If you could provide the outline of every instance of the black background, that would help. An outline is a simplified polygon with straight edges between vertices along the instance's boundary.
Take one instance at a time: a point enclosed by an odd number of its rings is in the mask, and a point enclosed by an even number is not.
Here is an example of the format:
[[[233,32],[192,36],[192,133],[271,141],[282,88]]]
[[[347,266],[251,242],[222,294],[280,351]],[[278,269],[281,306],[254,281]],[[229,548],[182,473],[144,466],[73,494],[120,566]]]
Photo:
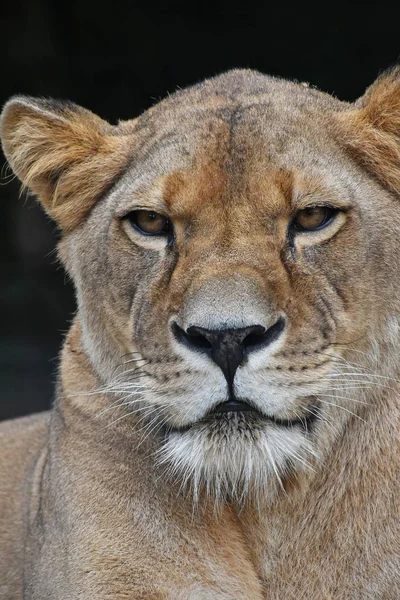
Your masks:
[[[352,100],[359,96],[381,71],[399,61],[399,11],[393,12],[394,4],[315,4],[259,3],[218,1],[212,3],[176,2],[120,2],[37,0],[11,2],[1,8],[0,102],[16,93],[69,99],[90,109],[112,122],[136,116],[169,92],[233,67],[251,67],[267,73],[308,82],[345,100]],[[54,252],[57,232],[32,198],[19,197],[19,185],[3,168],[0,195],[1,214],[0,225],[0,419],[45,409],[50,404],[57,370],[57,354],[75,307],[72,288],[57,263]]]

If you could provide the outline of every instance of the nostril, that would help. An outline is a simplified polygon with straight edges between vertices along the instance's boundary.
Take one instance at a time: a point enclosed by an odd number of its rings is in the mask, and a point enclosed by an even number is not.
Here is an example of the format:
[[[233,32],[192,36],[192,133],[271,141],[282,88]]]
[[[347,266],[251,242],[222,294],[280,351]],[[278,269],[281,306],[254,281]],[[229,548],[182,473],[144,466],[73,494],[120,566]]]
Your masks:
[[[203,335],[198,331],[196,327],[193,326],[188,328],[185,334],[189,342],[194,346],[198,348],[207,349],[211,349],[212,345],[210,341]]]
[[[246,352],[250,352],[261,348],[270,344],[277,339],[283,330],[285,325],[285,320],[281,317],[279,317],[275,324],[267,329],[260,325],[255,326],[251,328],[251,332],[244,338],[243,343]]]
[[[253,331],[246,336],[243,340],[243,344],[245,348],[252,347],[257,345],[263,342],[264,336],[267,330],[262,326],[253,326]]]
[[[172,325],[172,331],[175,337],[178,341],[191,348],[198,349],[204,351],[211,350],[212,346],[211,342],[194,326],[190,327],[186,331],[180,327],[175,321]]]

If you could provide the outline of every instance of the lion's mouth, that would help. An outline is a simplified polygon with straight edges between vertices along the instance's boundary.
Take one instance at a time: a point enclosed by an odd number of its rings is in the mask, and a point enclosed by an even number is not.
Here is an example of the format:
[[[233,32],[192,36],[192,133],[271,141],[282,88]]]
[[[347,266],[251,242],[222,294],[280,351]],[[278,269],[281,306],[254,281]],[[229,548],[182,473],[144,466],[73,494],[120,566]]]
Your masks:
[[[263,413],[253,405],[244,400],[233,399],[220,403],[207,414],[204,420],[217,420],[221,418],[229,418],[229,414],[241,414],[245,420],[247,412],[252,419],[257,418],[261,421],[266,421],[282,427],[291,428],[299,426],[309,432],[314,422],[318,419],[319,411],[318,403],[314,403],[305,416],[297,416],[292,419],[284,419]]]
[[[300,428],[306,433],[310,433],[314,424],[318,419],[320,410],[318,401],[315,400],[313,404],[307,408],[307,414],[291,419],[285,419],[270,415],[260,411],[256,407],[245,400],[241,400],[233,398],[218,404],[199,420],[184,426],[178,427],[164,424],[160,429],[164,435],[174,432],[179,433],[184,433],[195,427],[208,424],[212,427],[219,427],[230,426],[235,423],[240,425],[241,429],[246,429],[247,425],[250,429],[255,426],[259,427],[265,424],[273,424],[280,427],[289,429]]]
[[[234,399],[229,400],[218,404],[209,414],[215,414],[231,412],[237,412],[252,411],[261,415],[259,411],[245,401],[241,401]]]

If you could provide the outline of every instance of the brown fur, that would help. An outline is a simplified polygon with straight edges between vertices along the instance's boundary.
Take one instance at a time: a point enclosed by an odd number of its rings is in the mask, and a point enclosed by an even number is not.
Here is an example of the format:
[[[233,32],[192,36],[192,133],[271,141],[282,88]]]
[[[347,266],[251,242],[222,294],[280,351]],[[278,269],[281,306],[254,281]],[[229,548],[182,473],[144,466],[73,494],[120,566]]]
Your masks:
[[[171,600],[397,600],[400,594],[399,461],[400,296],[397,217],[400,188],[400,82],[397,70],[381,77],[355,105],[346,104],[310,88],[247,71],[233,71],[172,96],[133,121],[112,127],[81,107],[19,97],[6,104],[1,123],[2,144],[12,168],[64,231],[59,253],[75,284],[79,309],[62,351],[57,399],[50,413],[0,425],[0,597],[6,600],[88,599]],[[286,327],[277,341],[250,354],[235,373],[235,395],[257,406],[265,419],[209,421],[205,415],[228,396],[223,372],[209,358],[178,343],[170,330],[173,320],[183,329],[195,325],[210,329],[241,328],[256,324],[269,328],[283,315]],[[174,239],[147,237],[138,233],[124,216],[137,209],[161,212],[173,221]],[[293,232],[290,223],[299,209],[322,204],[339,209],[331,224],[313,233]],[[290,427],[269,420],[292,421]],[[306,419],[317,410],[315,422]]]

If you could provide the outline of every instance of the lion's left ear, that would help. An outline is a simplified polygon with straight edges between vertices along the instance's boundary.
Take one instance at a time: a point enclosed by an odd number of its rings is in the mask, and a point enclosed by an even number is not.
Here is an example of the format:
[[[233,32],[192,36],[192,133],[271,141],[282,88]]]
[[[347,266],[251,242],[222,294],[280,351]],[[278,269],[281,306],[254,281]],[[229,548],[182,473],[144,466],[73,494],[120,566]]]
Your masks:
[[[400,68],[398,67],[380,76],[377,80],[353,106],[349,111],[345,111],[337,115],[337,120],[339,139],[349,148],[356,158],[360,161],[387,187],[396,194],[400,194]]]
[[[71,230],[80,223],[99,197],[110,187],[128,162],[131,144],[130,136],[120,135],[117,128],[112,126],[89,111],[71,103],[25,97],[14,97],[5,105],[0,122],[0,131],[4,152],[13,170],[25,186],[38,196],[46,211],[59,225],[65,231]]]

